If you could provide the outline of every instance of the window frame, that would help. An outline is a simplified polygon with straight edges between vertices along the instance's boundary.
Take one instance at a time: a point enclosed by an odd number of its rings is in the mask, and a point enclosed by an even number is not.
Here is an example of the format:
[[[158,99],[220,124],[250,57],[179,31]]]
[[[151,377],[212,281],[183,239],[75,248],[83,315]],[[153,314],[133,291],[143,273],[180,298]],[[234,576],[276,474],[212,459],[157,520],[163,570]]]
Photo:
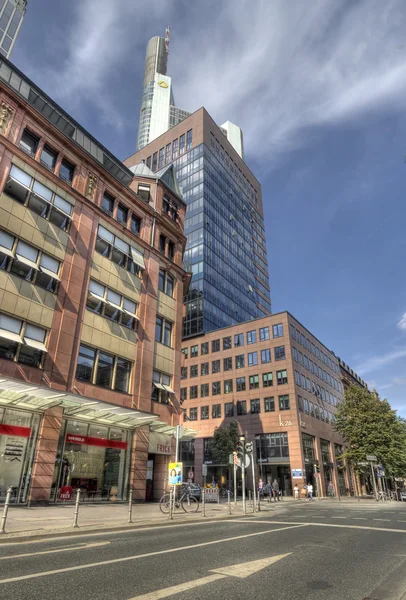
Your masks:
[[[106,351],[100,348],[95,348],[86,344],[80,343],[78,356],[76,362],[75,379],[87,383],[115,391],[119,391],[120,393],[131,394],[133,378],[133,372],[134,362]],[[81,347],[94,352],[94,362],[92,368],[92,373],[89,381],[88,379],[78,377],[78,368],[79,366],[78,361]],[[98,377],[98,371],[100,358],[100,354],[108,356],[113,359],[113,363],[111,379],[111,384],[108,386],[97,383]],[[123,361],[129,364],[129,374],[127,384],[127,391],[117,388],[116,389],[118,361]]]

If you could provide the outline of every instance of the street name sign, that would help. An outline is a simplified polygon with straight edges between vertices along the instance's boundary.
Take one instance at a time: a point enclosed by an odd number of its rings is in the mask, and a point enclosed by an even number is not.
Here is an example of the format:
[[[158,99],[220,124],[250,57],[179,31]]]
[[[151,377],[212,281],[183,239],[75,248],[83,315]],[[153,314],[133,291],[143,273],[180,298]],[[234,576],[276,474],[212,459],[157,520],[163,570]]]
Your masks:
[[[374,455],[366,455],[366,460],[370,462],[377,462],[377,457]]]

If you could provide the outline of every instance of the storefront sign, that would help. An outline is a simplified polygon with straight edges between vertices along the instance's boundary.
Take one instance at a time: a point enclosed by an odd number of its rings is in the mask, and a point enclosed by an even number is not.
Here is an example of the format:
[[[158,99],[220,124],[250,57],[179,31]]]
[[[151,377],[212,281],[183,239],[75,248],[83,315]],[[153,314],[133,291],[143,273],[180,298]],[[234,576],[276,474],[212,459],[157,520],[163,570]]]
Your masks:
[[[170,485],[181,485],[182,481],[183,463],[179,462],[175,463],[174,461],[173,463],[169,463],[168,468],[169,466],[169,475],[168,480]]]
[[[209,502],[216,502],[216,504],[219,500],[219,489],[217,488],[204,488],[204,498],[206,503]]]
[[[81,444],[109,448],[113,448],[126,450],[128,446],[127,442],[102,438],[98,438],[94,437],[77,435],[73,434],[66,434],[66,443]]]
[[[171,443],[172,439],[171,436],[151,431],[149,441],[149,453],[153,454],[170,455],[172,454],[172,447]]]
[[[8,424],[0,424],[0,435],[6,435],[18,437],[22,437],[29,438],[31,433],[31,428],[27,427],[7,425]]]
[[[303,470],[301,469],[292,469],[292,479],[302,479],[303,477]]]
[[[70,486],[61,486],[60,488],[59,499],[62,500],[71,500],[72,498],[72,487]]]
[[[280,415],[279,416],[280,426],[290,426],[292,425],[292,421],[290,420],[283,421]]]

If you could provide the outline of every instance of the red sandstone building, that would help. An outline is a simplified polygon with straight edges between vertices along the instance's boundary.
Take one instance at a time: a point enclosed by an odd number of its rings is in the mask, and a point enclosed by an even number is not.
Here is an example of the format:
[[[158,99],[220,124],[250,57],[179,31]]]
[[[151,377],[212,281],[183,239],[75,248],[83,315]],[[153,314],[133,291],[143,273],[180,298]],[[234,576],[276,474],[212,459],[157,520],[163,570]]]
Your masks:
[[[2,59],[0,66],[0,498],[4,499],[7,488],[11,486],[13,502],[57,501],[69,498],[75,488],[80,487],[86,500],[124,500],[132,487],[136,499],[159,497],[164,486],[167,462],[172,452],[172,432],[179,421],[180,361],[183,295],[189,278],[183,270],[185,204],[180,197],[171,166],[154,175],[142,165],[128,169],[8,61]]]
[[[207,465],[207,479],[226,487],[230,466],[215,464],[210,452],[210,446],[215,428],[237,420],[241,434],[254,443],[255,475],[266,481],[277,479],[284,494],[291,495],[295,483],[302,487],[305,481],[319,486],[320,494],[326,495],[330,480],[340,495],[352,490],[352,481],[340,456],[343,450],[343,441],[333,428],[336,407],[343,399],[339,359],[287,311],[219,330],[198,338],[183,341],[182,350],[184,356],[181,373],[181,399],[186,417],[199,433],[196,439],[181,444],[185,473],[194,470],[195,483],[203,483],[202,465]]]

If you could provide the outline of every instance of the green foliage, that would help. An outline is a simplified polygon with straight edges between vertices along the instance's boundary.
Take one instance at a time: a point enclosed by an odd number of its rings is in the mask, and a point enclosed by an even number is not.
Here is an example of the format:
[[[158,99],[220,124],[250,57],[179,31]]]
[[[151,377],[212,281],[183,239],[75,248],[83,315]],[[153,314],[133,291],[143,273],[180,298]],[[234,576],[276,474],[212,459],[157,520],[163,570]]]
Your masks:
[[[228,426],[215,428],[211,446],[211,455],[216,462],[220,464],[228,464],[229,460],[229,455],[233,453],[236,449],[239,438],[239,433],[238,424],[235,422],[231,422]]]
[[[379,463],[384,465],[387,476],[402,477],[406,476],[406,422],[398,417],[386,399],[381,400],[376,392],[371,393],[367,390],[354,385],[346,391],[344,400],[337,410],[335,428],[344,439],[347,445],[343,455],[355,470],[361,470],[357,463],[366,461],[366,454],[376,455]]]

